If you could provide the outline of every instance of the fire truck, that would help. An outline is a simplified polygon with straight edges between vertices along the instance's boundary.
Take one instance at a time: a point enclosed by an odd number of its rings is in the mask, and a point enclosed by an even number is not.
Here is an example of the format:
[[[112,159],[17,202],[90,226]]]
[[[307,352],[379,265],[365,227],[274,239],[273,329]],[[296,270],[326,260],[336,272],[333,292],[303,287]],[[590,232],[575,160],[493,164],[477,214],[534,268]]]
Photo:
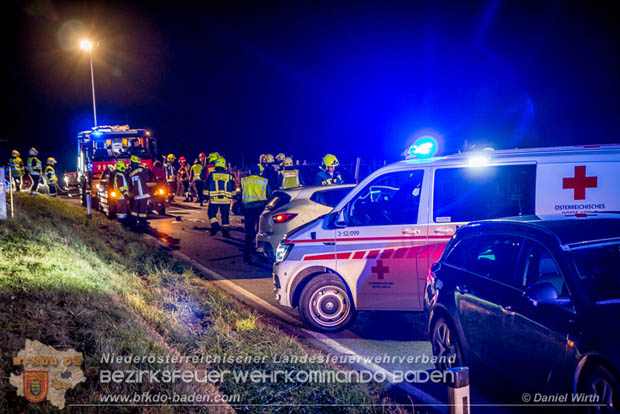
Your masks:
[[[151,170],[157,155],[157,147],[156,140],[147,129],[133,129],[126,125],[116,125],[112,126],[98,126],[78,133],[77,185],[79,190],[81,205],[87,205],[87,194],[91,195],[93,208],[97,208],[110,217],[114,216],[116,212],[116,204],[114,198],[118,195],[113,191],[112,180],[117,161],[124,161],[129,165],[130,156],[136,155],[141,159],[141,163]],[[165,183],[157,183],[153,176],[153,182],[148,184],[151,189],[151,209],[165,215],[165,201],[167,194],[167,188]]]

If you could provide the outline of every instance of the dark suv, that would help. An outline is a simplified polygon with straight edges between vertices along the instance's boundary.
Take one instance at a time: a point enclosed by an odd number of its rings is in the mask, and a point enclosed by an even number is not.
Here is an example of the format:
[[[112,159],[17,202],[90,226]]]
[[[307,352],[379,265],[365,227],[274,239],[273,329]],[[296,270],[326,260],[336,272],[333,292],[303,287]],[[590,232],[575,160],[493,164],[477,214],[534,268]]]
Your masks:
[[[528,219],[482,221],[469,224],[458,230],[438,263],[434,264],[429,272],[425,293],[425,306],[433,352],[437,356],[451,356],[456,361],[439,364],[441,369],[448,365],[470,365],[474,383],[477,374],[492,372],[513,380],[527,390],[597,394],[607,409],[620,410],[620,218],[598,218],[543,220],[533,217]]]

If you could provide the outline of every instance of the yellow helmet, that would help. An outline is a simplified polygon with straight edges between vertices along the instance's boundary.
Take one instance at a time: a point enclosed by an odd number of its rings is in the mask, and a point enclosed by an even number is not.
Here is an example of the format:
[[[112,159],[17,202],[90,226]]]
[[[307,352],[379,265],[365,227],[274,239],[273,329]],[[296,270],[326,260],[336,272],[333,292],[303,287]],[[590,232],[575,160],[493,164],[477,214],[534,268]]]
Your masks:
[[[47,164],[54,165],[58,162],[52,157],[48,157],[47,160]]]
[[[218,152],[211,152],[208,157],[208,161],[209,163],[213,163],[217,162],[219,158],[221,158]]]
[[[289,167],[293,166],[293,161],[291,157],[286,157],[284,160],[284,165],[285,167]]]
[[[274,163],[274,156],[271,154],[265,154],[265,162],[268,163]]]
[[[130,158],[130,162],[133,163],[138,164],[138,166],[141,162],[140,158],[138,156],[134,155],[133,154]]]
[[[116,170],[121,172],[125,172],[126,170],[126,165],[124,161],[117,161],[116,166]]]
[[[174,156],[175,155],[171,153],[167,155],[167,160],[168,162],[172,162],[177,158]]]
[[[15,150],[13,150],[12,153],[12,157],[19,157],[20,155],[19,151]]]
[[[219,156],[215,161],[214,166],[217,167],[226,168],[226,161],[223,157]]]
[[[275,158],[277,161],[281,163],[285,161],[286,157],[284,153],[278,153]]]
[[[325,168],[330,167],[337,167],[339,164],[339,162],[335,155],[330,154],[326,154],[323,158],[323,165]]]
[[[259,158],[259,162],[261,163],[266,162],[265,160],[266,154],[260,154]]]

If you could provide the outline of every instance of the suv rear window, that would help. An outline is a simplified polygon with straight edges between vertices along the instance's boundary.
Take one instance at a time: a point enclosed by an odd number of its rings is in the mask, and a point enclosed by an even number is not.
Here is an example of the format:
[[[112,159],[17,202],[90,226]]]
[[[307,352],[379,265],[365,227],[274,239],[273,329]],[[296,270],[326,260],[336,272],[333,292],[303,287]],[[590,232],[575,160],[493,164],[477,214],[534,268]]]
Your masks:
[[[291,199],[291,197],[287,194],[283,192],[277,191],[273,193],[273,197],[267,205],[266,208],[268,210],[274,210],[288,203]]]
[[[435,170],[433,208],[433,218],[435,223],[464,222],[514,216],[530,215],[535,213],[535,189],[536,165],[510,165],[506,166],[444,168]]]
[[[314,192],[310,198],[311,201],[330,207],[335,207],[348,193],[352,188],[341,188],[339,189],[321,190]]]

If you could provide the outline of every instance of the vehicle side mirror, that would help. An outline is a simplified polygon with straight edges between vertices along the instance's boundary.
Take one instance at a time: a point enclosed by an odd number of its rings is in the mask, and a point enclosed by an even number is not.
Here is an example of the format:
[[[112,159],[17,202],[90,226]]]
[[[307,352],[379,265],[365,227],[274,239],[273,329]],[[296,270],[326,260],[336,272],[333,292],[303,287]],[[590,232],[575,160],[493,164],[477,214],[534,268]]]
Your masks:
[[[558,300],[558,292],[552,284],[548,282],[542,282],[544,283],[537,284],[528,289],[524,294],[527,299],[536,307],[539,303],[552,303]]]
[[[327,217],[327,221],[329,229],[330,228],[341,228],[346,227],[346,219],[344,214],[344,210],[339,210],[341,211],[332,211]]]

